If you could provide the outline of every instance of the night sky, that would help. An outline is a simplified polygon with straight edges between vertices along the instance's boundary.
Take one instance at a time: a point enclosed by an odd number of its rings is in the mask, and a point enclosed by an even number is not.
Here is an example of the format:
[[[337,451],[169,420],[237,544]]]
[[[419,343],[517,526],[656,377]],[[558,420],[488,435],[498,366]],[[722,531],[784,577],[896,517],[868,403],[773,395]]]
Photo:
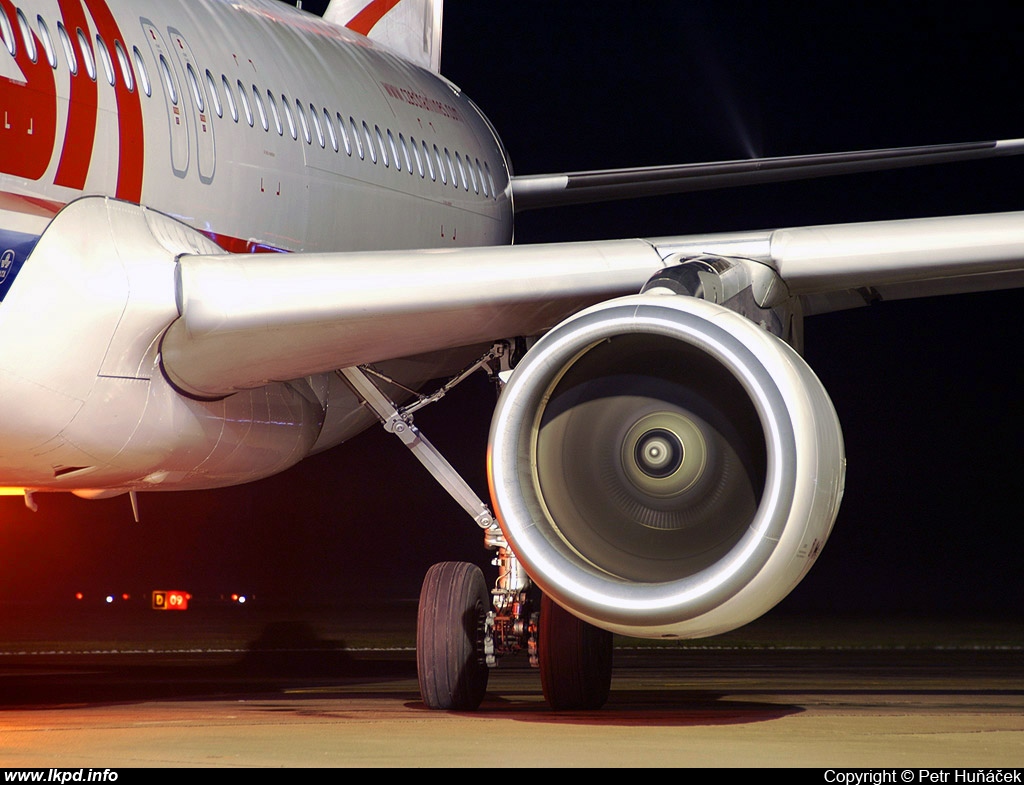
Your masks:
[[[518,174],[1024,137],[1024,12],[999,5],[914,3],[874,10],[815,3],[700,2],[653,4],[520,2],[513,4],[448,2],[441,69],[486,112],[502,135]],[[1024,419],[1023,294],[1010,292],[884,304],[808,320],[806,357],[830,391],[844,427],[849,464],[846,498],[831,539],[806,581],[782,605],[792,611],[1014,611],[1024,599],[1020,572]],[[127,497],[97,503],[39,494],[39,513],[29,513],[18,499],[2,500],[0,601],[30,596],[59,600],[80,587],[93,592],[182,588],[204,596],[244,589],[267,601],[300,602],[415,596],[423,573],[432,561],[455,558],[488,563],[476,528],[394,439],[375,429],[270,481],[214,492],[142,496],[142,523],[134,524]],[[517,243],[660,235],[1023,209],[1024,157],[526,214],[516,224]],[[494,394],[482,376],[417,416],[417,423],[484,494],[483,455]]]

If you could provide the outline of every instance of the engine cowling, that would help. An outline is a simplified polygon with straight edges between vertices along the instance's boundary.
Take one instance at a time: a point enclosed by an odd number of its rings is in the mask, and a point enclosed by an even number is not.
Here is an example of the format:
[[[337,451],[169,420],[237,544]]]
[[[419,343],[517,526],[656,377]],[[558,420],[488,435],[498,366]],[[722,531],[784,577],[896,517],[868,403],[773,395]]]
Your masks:
[[[535,583],[564,608],[599,627],[635,637],[704,637],[739,627],[769,610],[793,588],[811,566],[832,528],[844,487],[845,465],[842,434],[833,405],[817,377],[793,348],[749,320],[716,304],[680,295],[644,294],[610,301],[581,312],[550,331],[525,355],[504,391],[493,418],[488,457],[490,488],[503,534]]]

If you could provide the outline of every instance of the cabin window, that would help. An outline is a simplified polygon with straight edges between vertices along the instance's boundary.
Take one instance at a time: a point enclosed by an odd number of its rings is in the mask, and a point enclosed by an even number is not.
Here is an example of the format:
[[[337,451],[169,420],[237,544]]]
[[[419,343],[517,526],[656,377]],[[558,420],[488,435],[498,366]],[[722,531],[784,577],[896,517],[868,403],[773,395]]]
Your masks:
[[[385,166],[390,166],[391,164],[387,154],[387,147],[384,146],[384,137],[381,133],[381,129],[380,126],[374,126],[374,132],[377,136],[377,147],[381,152],[381,163]]]
[[[95,81],[96,77],[96,66],[92,51],[86,36],[82,29],[78,27],[77,33],[83,60],[88,76]]]
[[[464,189],[468,192],[469,188],[469,183],[466,176],[466,172],[460,155],[457,151],[455,154],[455,159],[457,166],[457,170]]]
[[[265,131],[269,131],[269,122],[259,89],[254,85],[252,85],[254,104],[256,107],[260,120],[261,124]]]
[[[497,199],[498,194],[492,177],[488,163],[485,160],[484,167],[490,187],[492,198]]]
[[[405,164],[405,168],[412,176],[413,172],[412,161],[406,140],[403,134],[399,133],[398,142],[398,146],[401,150],[403,159]]]
[[[141,53],[137,47],[133,47],[133,55],[135,60],[136,68],[140,84],[148,98],[152,95],[151,83]],[[58,32],[60,29],[58,22]]]
[[[451,155],[448,148],[444,148],[444,154],[447,165],[448,172],[451,178],[453,187],[458,188],[459,183]]]
[[[237,123],[239,119],[239,115],[230,84],[226,76],[222,74],[222,83],[224,88],[225,100],[226,103],[233,120]]]
[[[274,119],[275,127],[279,135],[283,136],[284,131],[281,118],[276,101],[271,91],[268,88],[267,93],[267,97],[273,119]]]
[[[77,60],[71,40],[61,21],[57,21],[58,36],[61,42],[71,75],[77,75],[78,71],[78,65]]]
[[[475,165],[477,176],[483,190],[483,194],[486,198],[490,196],[487,183],[478,157],[475,161]]]
[[[161,54],[158,61],[165,83],[169,98],[172,104],[178,106],[178,98],[174,83],[169,66],[164,56]]]
[[[0,38],[2,38],[11,56],[16,56],[17,47],[13,30],[5,11],[0,6]]]
[[[57,62],[56,53],[49,30],[40,14],[37,18],[37,24],[40,36],[47,59],[52,68],[57,68]]]
[[[422,180],[425,176],[425,172],[422,160],[416,140],[412,137],[410,137],[410,144],[414,158],[415,158],[417,171]]]
[[[367,150],[370,156],[372,163],[377,164],[377,154],[373,142],[372,136],[366,121],[362,121],[362,127],[365,138]]]
[[[115,86],[115,73],[112,60],[106,45],[101,36],[97,34],[96,39],[96,49],[99,54],[99,58],[103,66],[104,73],[110,86]]]
[[[401,172],[401,162],[398,157],[398,149],[394,144],[394,136],[391,132],[391,128],[387,128],[387,146],[391,153],[391,159],[394,163],[394,168]]]
[[[474,193],[478,194],[480,193],[480,189],[475,170],[474,170],[471,159],[467,156],[465,159],[465,166],[469,176]]]
[[[210,94],[211,101],[214,109],[218,117],[223,117],[223,107],[219,96],[215,79],[208,68],[205,73],[205,77]]]
[[[289,101],[286,96],[282,94],[281,98],[283,107],[291,135],[294,141],[298,139],[297,131]]]
[[[350,116],[349,120],[353,141],[358,155],[361,160],[364,159],[365,154],[363,145],[356,122],[353,117]]]
[[[323,108],[323,114],[324,126],[326,127],[331,143],[332,147],[335,152],[339,152],[339,147],[337,137],[334,128],[332,120],[327,109]]]
[[[391,156],[395,163],[395,169],[402,172],[402,163],[393,134],[389,128],[386,132],[389,147],[391,152]]]
[[[304,138],[308,145],[312,143],[312,135],[309,127],[309,123],[303,105],[298,98],[295,102],[300,124]]]
[[[124,82],[127,88],[130,92],[134,90],[134,82],[130,64],[126,53],[120,41],[115,40],[114,45],[115,53],[117,57]]]
[[[241,81],[237,81],[239,103],[240,103],[245,114],[246,120],[250,127],[254,127],[254,117],[246,93],[246,89]]]
[[[19,26],[25,45],[27,54],[32,63],[36,63],[38,58],[38,53],[34,37],[27,20],[20,8],[16,12]]]
[[[432,181],[436,182],[436,172],[434,168],[433,160],[431,157],[429,148],[426,141],[422,141],[422,146],[424,162],[427,168],[430,177]]]
[[[444,162],[438,147],[434,144],[433,149],[437,165],[437,169],[440,179],[443,184],[447,184],[448,178],[445,168]]]
[[[325,148],[325,138],[318,116],[317,108],[312,104],[309,105],[310,113],[310,117],[315,130],[318,142],[321,148]]]
[[[351,156],[352,152],[351,142],[346,127],[345,121],[340,113],[336,113],[336,118],[338,122],[338,128],[346,154]]]
[[[196,106],[201,114],[205,110],[205,105],[198,80],[191,63],[186,63],[186,71],[193,95]]]

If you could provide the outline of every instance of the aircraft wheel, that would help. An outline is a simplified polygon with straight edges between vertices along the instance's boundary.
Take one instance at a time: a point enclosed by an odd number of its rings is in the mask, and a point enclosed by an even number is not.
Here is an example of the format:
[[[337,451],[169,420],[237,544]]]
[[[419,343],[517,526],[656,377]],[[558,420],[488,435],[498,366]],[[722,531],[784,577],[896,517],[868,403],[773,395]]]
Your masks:
[[[417,632],[417,665],[420,693],[427,708],[449,710],[474,710],[480,705],[486,692],[489,670],[482,657],[482,639],[484,618],[489,608],[490,597],[481,569],[475,565],[464,562],[441,562],[429,568],[423,583],[419,601]]]
[[[597,709],[604,705],[609,695],[612,669],[612,634],[579,619],[543,595],[540,612],[538,650],[543,693],[549,705],[556,710]]]

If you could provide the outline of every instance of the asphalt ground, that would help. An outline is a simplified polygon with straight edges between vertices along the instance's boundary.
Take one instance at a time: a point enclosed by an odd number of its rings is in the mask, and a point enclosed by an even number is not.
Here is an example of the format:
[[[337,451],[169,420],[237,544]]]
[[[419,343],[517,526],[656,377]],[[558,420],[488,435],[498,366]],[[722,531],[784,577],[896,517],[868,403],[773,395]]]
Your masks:
[[[431,712],[420,703],[415,676],[415,605],[407,602],[375,606],[299,608],[198,604],[183,612],[160,612],[141,607],[0,607],[0,766],[60,767],[493,766],[601,766],[1018,767],[1024,765],[1024,623],[1003,619],[768,616],[743,629],[708,641],[656,643],[617,638],[612,694],[605,708],[592,712],[550,712],[543,700],[538,675],[523,658],[507,658],[491,675],[488,696],[474,713]]]

